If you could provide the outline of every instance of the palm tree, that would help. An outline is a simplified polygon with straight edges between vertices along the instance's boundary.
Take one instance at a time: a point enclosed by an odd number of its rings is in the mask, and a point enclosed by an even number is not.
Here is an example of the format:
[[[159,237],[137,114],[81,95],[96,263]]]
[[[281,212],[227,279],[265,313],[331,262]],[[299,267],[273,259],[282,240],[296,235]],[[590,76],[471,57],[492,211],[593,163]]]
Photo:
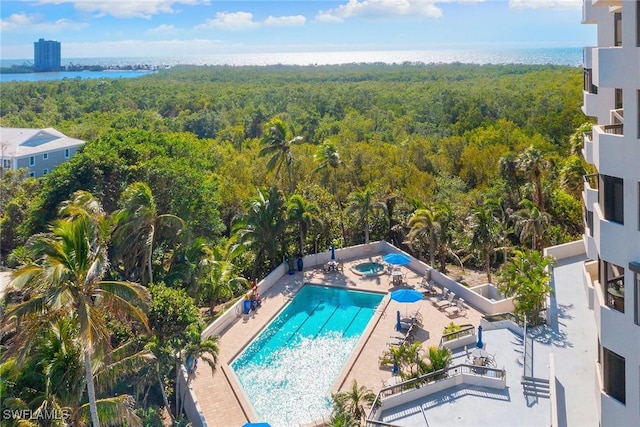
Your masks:
[[[108,266],[106,238],[110,230],[107,218],[97,200],[87,192],[74,193],[73,199],[63,205],[60,213],[64,217],[53,222],[50,234],[36,236],[29,245],[38,262],[24,265],[15,271],[11,285],[29,294],[31,298],[10,308],[5,317],[5,322],[14,321],[18,327],[12,341],[20,360],[30,351],[34,342],[33,338],[43,330],[43,319],[54,320],[69,317],[77,324],[79,341],[82,351],[92,424],[100,427],[93,377],[92,360],[93,355],[103,354],[109,349],[110,333],[106,326],[105,313],[111,312],[120,316],[126,314],[138,320],[147,328],[146,317],[143,310],[149,299],[147,290],[138,284],[127,282],[102,280]]]
[[[355,378],[352,383],[351,389],[337,394],[333,396],[334,401],[338,403],[338,407],[344,408],[351,416],[356,421],[360,420],[361,422],[366,415],[365,406],[370,406],[375,398],[375,394],[368,388],[364,386],[359,386]]]
[[[420,247],[424,241],[429,241],[429,248],[430,264],[433,268],[435,264],[435,254],[438,241],[438,234],[435,230],[439,228],[436,217],[437,215],[435,211],[429,208],[426,207],[415,210],[409,219],[409,224],[410,230],[407,237],[408,237],[410,242],[417,242]]]
[[[319,218],[320,210],[316,203],[306,201],[303,196],[295,194],[290,197],[287,206],[287,215],[290,220],[297,224],[299,231],[299,255],[304,256],[304,243],[309,230],[314,223],[319,223],[321,222]]]
[[[314,156],[315,160],[320,164],[312,171],[315,173],[323,173],[323,181],[327,180],[331,173],[333,176],[333,191],[340,219],[341,230],[343,240],[345,237],[345,230],[342,212],[343,209],[338,190],[338,185],[337,168],[340,166],[341,162],[340,156],[335,144],[330,141],[324,141],[318,148]]]
[[[500,237],[499,230],[500,223],[493,213],[493,208],[494,204],[489,200],[482,205],[475,208],[472,213],[467,219],[469,227],[468,232],[470,236],[470,244],[472,251],[478,252],[484,263],[488,283],[491,283],[491,256],[495,249]]]
[[[177,416],[182,413],[184,406],[184,401],[191,382],[195,376],[199,359],[203,361],[210,367],[212,376],[215,373],[218,360],[219,347],[218,346],[218,337],[214,336],[203,340],[199,330],[194,330],[189,335],[189,341],[181,352],[181,362],[185,367],[187,374],[187,380],[185,388],[182,394],[180,402],[177,406]],[[182,375],[180,369],[177,374]],[[178,393],[175,394],[177,399]]]
[[[522,242],[531,237],[532,246],[531,247],[533,251],[544,246],[543,236],[550,222],[550,215],[541,211],[528,199],[523,199],[520,203],[522,208],[514,214],[516,219],[515,226],[516,230],[519,234],[520,240]]]
[[[218,253],[210,262],[209,268],[207,273],[201,281],[200,286],[200,293],[209,301],[210,311],[212,315],[215,309],[215,305],[221,300],[227,300],[233,297],[235,289],[241,288],[246,289],[249,281],[245,278],[235,275],[236,268],[230,261],[222,259],[221,255]]]
[[[462,262],[458,257],[451,249],[453,242],[453,227],[456,221],[456,214],[449,204],[440,203],[436,207],[436,212],[435,217],[437,228],[436,227],[437,243],[438,247],[437,251],[439,258],[440,270],[442,273],[446,273],[446,265],[447,255],[449,255],[456,259],[462,267]]]
[[[428,349],[428,357],[432,367],[433,371],[437,371],[448,368],[451,364],[452,358],[451,350],[445,347],[431,346]]]
[[[582,191],[584,187],[584,175],[588,175],[585,159],[578,156],[570,156],[565,162],[560,172],[561,188],[571,194],[575,199],[580,199]]]
[[[539,251],[525,251],[515,250],[512,258],[506,262],[499,274],[500,280],[499,289],[506,297],[514,297],[516,304],[514,312],[520,315],[525,315],[535,323],[539,312],[545,305],[547,295],[550,291],[548,267],[554,264],[554,258],[547,256],[543,256]]]
[[[544,204],[542,188],[542,173],[546,165],[544,158],[541,152],[533,146],[530,146],[518,156],[517,161],[518,168],[524,172],[531,180],[534,184],[535,188],[534,197],[534,202],[540,210],[544,211]]]
[[[278,252],[278,245],[285,230],[283,195],[273,186],[267,196],[258,188],[258,195],[249,202],[248,211],[244,218],[234,224],[233,231],[238,240],[232,249],[231,255],[234,256],[245,247],[252,250],[255,256],[254,269],[252,277],[257,277],[258,271],[265,269],[264,262],[267,256],[270,262],[266,267],[266,271],[275,268]]]
[[[374,201],[375,192],[369,188],[363,189],[363,191],[352,193],[349,198],[349,204],[347,207],[347,214],[356,214],[359,220],[364,226],[364,243],[369,244],[370,223],[369,218],[372,212],[376,210],[380,210],[384,209],[384,205],[380,202]]]
[[[134,182],[123,191],[120,201],[122,208],[113,214],[117,225],[113,235],[115,244],[114,253],[119,261],[117,267],[121,268],[124,277],[130,280],[138,280],[143,284],[153,283],[152,257],[159,223],[163,221],[173,222],[177,227],[178,233],[185,228],[184,222],[177,216],[170,214],[158,214],[154,198],[150,189],[144,182]]]
[[[291,145],[300,142],[304,139],[299,135],[289,139],[289,131],[285,122],[280,119],[274,118],[269,122],[268,127],[261,141],[264,146],[259,153],[260,156],[271,155],[266,168],[270,171],[276,169],[275,175],[278,177],[282,164],[285,164],[289,182],[289,194],[293,193],[293,183],[291,173],[291,168],[293,161],[293,157],[291,151]]]

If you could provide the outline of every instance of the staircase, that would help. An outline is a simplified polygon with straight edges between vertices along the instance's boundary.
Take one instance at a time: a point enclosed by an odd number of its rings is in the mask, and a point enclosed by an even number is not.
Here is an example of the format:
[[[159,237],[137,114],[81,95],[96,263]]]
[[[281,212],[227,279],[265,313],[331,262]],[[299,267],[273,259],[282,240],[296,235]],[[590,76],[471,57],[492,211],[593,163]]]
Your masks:
[[[550,398],[549,380],[547,379],[524,376],[521,378],[521,383],[523,387],[523,395],[528,396],[542,398]]]

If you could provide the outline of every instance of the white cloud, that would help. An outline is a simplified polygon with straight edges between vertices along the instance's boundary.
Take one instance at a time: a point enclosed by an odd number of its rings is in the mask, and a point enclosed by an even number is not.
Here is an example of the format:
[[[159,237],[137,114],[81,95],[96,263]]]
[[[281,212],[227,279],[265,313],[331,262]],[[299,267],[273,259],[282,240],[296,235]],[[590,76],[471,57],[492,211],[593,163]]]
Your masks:
[[[349,0],[348,3],[344,4],[332,9],[320,11],[316,16],[316,20],[324,22],[341,22],[348,18],[355,17],[415,16],[422,17],[442,17],[442,10],[435,4],[443,1],[431,0]]]
[[[259,25],[257,22],[253,21],[253,14],[248,12],[243,12],[239,11],[230,13],[226,12],[217,12],[214,18],[206,20],[205,24],[199,25],[195,28],[199,30],[204,29],[213,29],[236,30],[241,30],[253,28]]]
[[[87,27],[87,23],[78,22],[63,18],[55,21],[44,21],[44,17],[39,14],[15,13],[4,19],[0,20],[0,32],[16,32],[27,31],[31,32],[35,31],[44,34],[61,32],[71,30],[77,30]]]
[[[303,26],[306,22],[306,18],[302,15],[293,15],[289,16],[285,16],[277,17],[270,16],[263,22],[267,26]]]
[[[580,9],[582,6],[582,0],[509,0],[509,7],[515,9]]]
[[[57,4],[70,3],[74,5],[74,8],[82,12],[95,13],[99,16],[110,15],[119,18],[143,18],[148,19],[157,14],[168,14],[180,12],[173,7],[180,4],[188,5],[205,4],[209,4],[209,0],[144,0],[140,1],[116,0],[40,0],[38,4]]]
[[[145,34],[152,35],[158,35],[174,33],[177,31],[176,27],[172,25],[163,24],[154,28],[148,29],[145,33]]]

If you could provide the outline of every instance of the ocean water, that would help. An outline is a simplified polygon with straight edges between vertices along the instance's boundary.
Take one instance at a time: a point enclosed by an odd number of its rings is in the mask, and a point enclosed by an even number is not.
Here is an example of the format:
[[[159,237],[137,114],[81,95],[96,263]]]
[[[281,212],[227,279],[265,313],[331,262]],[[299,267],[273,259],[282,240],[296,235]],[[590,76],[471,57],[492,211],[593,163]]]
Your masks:
[[[150,68],[169,67],[182,64],[201,65],[263,66],[268,65],[323,65],[365,63],[385,63],[389,64],[412,63],[447,63],[494,64],[546,64],[572,66],[580,66],[582,62],[582,48],[527,48],[432,50],[355,51],[313,52],[271,53],[247,53],[162,57],[81,58],[63,58],[62,65],[98,65],[106,67],[139,66]],[[0,66],[6,67],[31,63],[31,59],[1,59]]]

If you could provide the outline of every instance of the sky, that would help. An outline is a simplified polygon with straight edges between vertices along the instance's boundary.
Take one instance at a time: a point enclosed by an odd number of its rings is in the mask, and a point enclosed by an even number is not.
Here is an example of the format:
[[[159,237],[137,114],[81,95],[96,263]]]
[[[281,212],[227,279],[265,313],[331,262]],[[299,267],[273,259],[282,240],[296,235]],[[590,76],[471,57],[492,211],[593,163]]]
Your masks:
[[[329,1],[297,0],[286,1],[254,0],[2,0],[0,7],[0,59],[32,59],[33,43],[41,38],[62,42],[62,58],[135,57],[157,57],[212,54],[337,51],[461,49],[525,47],[578,47],[595,44],[595,28],[582,24],[581,0],[333,0]]]

